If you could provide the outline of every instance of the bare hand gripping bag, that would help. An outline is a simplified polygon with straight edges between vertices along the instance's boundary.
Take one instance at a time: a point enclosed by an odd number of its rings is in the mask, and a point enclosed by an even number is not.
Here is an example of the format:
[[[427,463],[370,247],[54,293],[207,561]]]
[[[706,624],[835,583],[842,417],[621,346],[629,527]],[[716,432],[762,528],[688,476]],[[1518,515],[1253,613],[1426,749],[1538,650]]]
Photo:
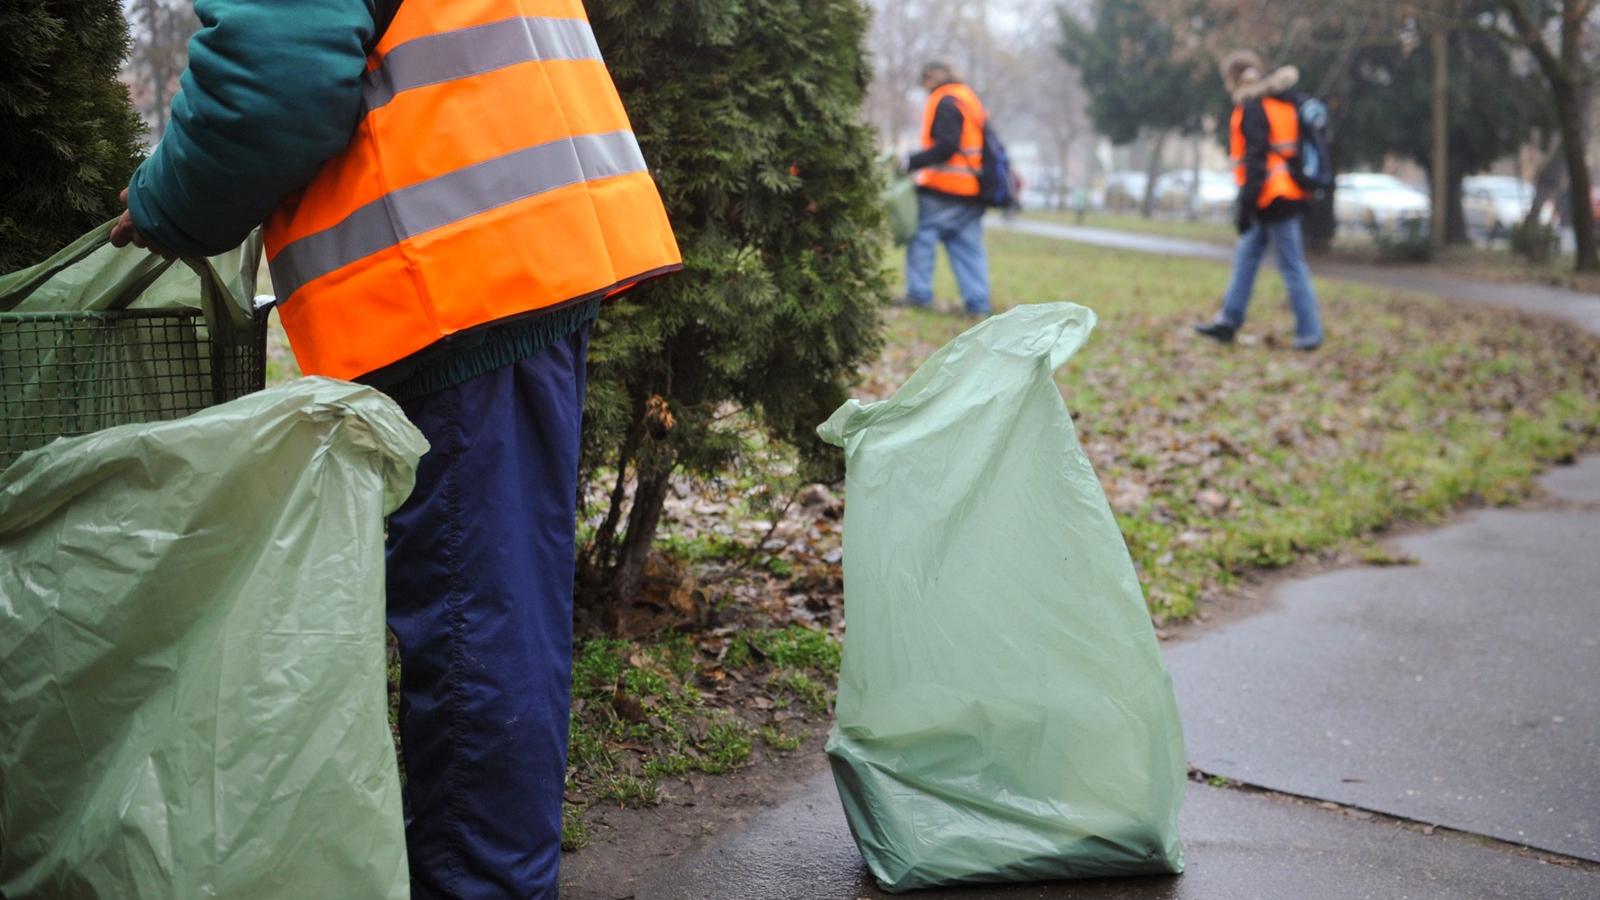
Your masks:
[[[847,628],[834,729],[826,746],[849,825],[868,866],[884,889],[894,891],[957,883],[1027,881],[1182,871],[1176,821],[1185,788],[1186,763],[1176,705],[1136,572],[1103,491],[1083,451],[1053,373],[1085,342],[1096,321],[1092,311],[1072,303],[1021,306],[972,328],[932,356],[891,399],[864,405],[850,400],[818,429],[824,439],[845,449],[847,469],[844,565]]]
[[[31,450],[0,475],[0,896],[8,898],[410,898],[397,763],[387,721],[384,613],[384,517],[409,495],[426,441],[391,400],[369,387],[310,377],[180,419],[116,427]]]

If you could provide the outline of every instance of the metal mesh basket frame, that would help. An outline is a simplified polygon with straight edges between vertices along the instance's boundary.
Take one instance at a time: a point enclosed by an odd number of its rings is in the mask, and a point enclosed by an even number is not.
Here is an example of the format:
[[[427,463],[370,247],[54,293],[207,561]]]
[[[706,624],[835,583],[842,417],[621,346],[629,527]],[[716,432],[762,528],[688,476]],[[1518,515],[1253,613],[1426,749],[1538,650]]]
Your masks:
[[[8,465],[20,454],[61,437],[83,434],[111,426],[177,418],[263,388],[265,372],[265,322],[254,323],[241,342],[214,340],[201,313],[194,309],[43,313],[0,313],[0,467]]]

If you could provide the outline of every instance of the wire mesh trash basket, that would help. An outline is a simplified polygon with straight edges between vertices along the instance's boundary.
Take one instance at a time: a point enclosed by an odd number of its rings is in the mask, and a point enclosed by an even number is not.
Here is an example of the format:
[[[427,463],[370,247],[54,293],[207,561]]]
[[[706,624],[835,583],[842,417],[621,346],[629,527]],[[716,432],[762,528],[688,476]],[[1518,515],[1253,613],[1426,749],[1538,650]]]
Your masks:
[[[116,425],[158,421],[184,416],[264,388],[266,329],[257,326],[242,342],[212,339],[204,316],[199,309],[138,310],[68,313],[0,313],[0,469],[24,453],[60,437],[80,435]]]
[[[248,299],[253,292],[257,240],[247,241],[237,261],[215,258],[178,266],[137,250],[117,250],[105,244],[110,225],[98,229],[39,266],[0,278],[0,470],[22,454],[61,437],[75,436],[114,426],[179,418],[265,387],[265,314],[252,314]],[[241,266],[232,284],[217,272],[217,263]]]

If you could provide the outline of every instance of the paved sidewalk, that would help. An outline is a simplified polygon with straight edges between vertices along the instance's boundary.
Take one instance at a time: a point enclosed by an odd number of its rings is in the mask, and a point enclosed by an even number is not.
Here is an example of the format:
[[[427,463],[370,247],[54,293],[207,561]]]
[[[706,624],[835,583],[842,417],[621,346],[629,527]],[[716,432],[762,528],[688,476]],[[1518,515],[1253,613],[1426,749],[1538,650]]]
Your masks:
[[[928,890],[901,896],[974,900],[1202,900],[1390,898],[1416,900],[1469,900],[1473,898],[1540,898],[1544,900],[1592,900],[1600,890],[1600,875],[1549,864],[1457,835],[1426,835],[1390,823],[1358,820],[1311,804],[1191,783],[1180,823],[1187,868],[1184,875]],[[877,889],[850,837],[829,772],[812,777],[800,798],[769,811],[740,832],[694,856],[672,861],[642,880],[600,893],[585,892],[578,900],[859,900],[896,896]]]
[[[1389,267],[1323,262],[1312,259],[1312,270],[1315,277],[1351,281],[1563,318],[1592,333],[1600,334],[1600,296],[1548,286],[1483,282],[1434,273],[1418,267]],[[1194,258],[1232,264],[1233,248],[1198,241],[1022,219],[995,223],[994,228],[1127,251]]]
[[[1235,780],[1446,826],[1429,835],[1384,819],[1248,791],[1190,784],[1180,830],[1189,869],[1183,876],[929,891],[917,896],[1010,900],[1029,898],[1590,898],[1600,896],[1600,865],[1552,865],[1494,838],[1543,847],[1567,856],[1600,860],[1600,540],[1600,456],[1545,477],[1552,499],[1526,509],[1480,511],[1449,527],[1401,539],[1396,545],[1419,560],[1417,567],[1346,570],[1288,583],[1264,612],[1164,648],[1178,691],[1190,758],[1203,769]],[[634,883],[583,887],[579,896],[650,900],[823,900],[880,897],[853,846],[828,772],[819,770],[799,795],[695,855],[671,861]]]
[[[1600,862],[1600,551],[1600,504],[1583,502],[1600,493],[1600,456],[1548,478],[1546,486],[1565,495],[1568,508],[1480,511],[1445,529],[1393,542],[1419,564],[1387,569],[1355,568],[1289,584],[1276,593],[1274,607],[1199,640],[1167,646],[1192,765],[1251,784],[1344,803]]]

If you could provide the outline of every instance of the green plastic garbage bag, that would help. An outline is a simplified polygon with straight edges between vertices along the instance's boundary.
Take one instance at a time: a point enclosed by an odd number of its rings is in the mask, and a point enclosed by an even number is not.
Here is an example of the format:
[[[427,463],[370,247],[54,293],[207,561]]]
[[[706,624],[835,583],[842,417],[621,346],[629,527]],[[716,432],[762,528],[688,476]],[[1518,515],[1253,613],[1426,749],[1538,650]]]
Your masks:
[[[119,427],[33,449],[0,475],[0,895],[9,898],[409,898],[397,765],[387,721],[383,518],[408,495],[425,441],[390,399],[369,388],[326,379],[304,379],[172,421]]]
[[[918,225],[918,213],[916,196],[913,181],[909,176],[893,176],[882,197],[887,207],[890,226],[895,244],[900,247],[908,244],[915,235]]]
[[[259,231],[253,233],[238,249],[202,260],[166,260],[138,247],[113,248],[108,240],[116,219],[102,224],[36,266],[0,276],[0,311],[31,312],[104,311],[108,310],[196,308],[244,327],[250,320],[262,244]]]
[[[847,402],[818,431],[825,440],[845,448],[847,475],[844,558],[846,631],[834,729],[826,747],[852,833],[872,872],[887,891],[965,882],[1019,881],[1182,871],[1176,823],[1185,787],[1186,764],[1176,706],[1135,570],[1098,480],[1082,451],[1053,373],[1085,342],[1096,321],[1090,309],[1065,303],[1020,307],[979,324],[938,351],[886,402]]]

